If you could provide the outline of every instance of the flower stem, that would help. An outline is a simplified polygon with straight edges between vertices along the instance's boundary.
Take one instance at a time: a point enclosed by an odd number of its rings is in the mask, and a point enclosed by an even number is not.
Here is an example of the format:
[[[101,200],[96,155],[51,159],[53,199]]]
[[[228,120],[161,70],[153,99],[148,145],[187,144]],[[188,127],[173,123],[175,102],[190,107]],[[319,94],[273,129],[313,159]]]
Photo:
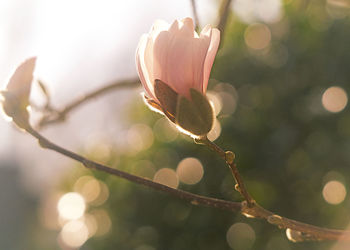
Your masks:
[[[242,178],[234,161],[234,153],[231,151],[226,151],[226,152],[216,144],[208,139],[207,137],[202,137],[204,138],[199,139],[199,142],[207,146],[212,150],[215,152],[226,162],[229,167],[234,178],[236,183],[235,188],[243,197],[246,201],[249,208],[255,205],[256,203],[255,201],[249,193],[246,188]]]

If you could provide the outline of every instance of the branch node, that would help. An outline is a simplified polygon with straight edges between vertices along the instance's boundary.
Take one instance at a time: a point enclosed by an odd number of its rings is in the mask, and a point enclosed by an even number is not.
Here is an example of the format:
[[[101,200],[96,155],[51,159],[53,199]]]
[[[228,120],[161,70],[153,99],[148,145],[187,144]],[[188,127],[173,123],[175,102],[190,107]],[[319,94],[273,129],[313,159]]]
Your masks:
[[[204,142],[206,142],[206,138],[198,137],[200,138],[194,138],[195,145],[196,144],[203,145],[207,144]]]
[[[225,154],[225,159],[228,164],[233,164],[233,163],[235,159],[235,154],[231,151],[226,151]]]
[[[81,163],[87,168],[90,169],[95,169],[96,168],[94,163],[89,160],[85,159],[84,160],[83,159]]]
[[[43,138],[39,138],[41,139],[38,139],[38,142],[41,147],[47,149],[49,148],[49,144],[48,141]]]
[[[235,184],[234,188],[236,188],[234,189],[240,193],[242,192],[239,185],[237,184]]]
[[[302,233],[302,232],[288,228],[286,230],[286,235],[288,239],[289,240],[295,243],[300,242],[304,242],[302,241],[308,240],[306,239],[311,237],[307,235]]]
[[[253,203],[249,203],[246,201],[242,201],[241,204],[241,213],[248,218],[253,218],[260,217],[257,212],[256,209],[256,203],[254,200]]]
[[[276,225],[281,228],[283,228],[283,220],[281,216],[275,214],[267,217],[267,222],[271,224]]]

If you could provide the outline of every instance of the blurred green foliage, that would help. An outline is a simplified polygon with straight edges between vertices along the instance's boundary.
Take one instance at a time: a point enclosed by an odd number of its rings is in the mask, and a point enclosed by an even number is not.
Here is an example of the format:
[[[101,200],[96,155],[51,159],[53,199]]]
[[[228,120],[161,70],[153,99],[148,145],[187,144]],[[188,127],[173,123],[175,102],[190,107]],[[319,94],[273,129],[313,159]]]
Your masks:
[[[227,27],[224,41],[213,68],[209,90],[222,83],[229,83],[235,88],[238,97],[237,108],[232,115],[219,116],[222,132],[216,143],[235,152],[237,164],[250,192],[261,205],[286,217],[325,227],[346,228],[350,220],[349,199],[338,205],[327,204],[322,196],[322,189],[328,180],[339,180],[347,187],[350,182],[350,112],[347,107],[339,113],[330,113],[322,107],[321,99],[324,91],[335,84],[350,94],[350,17],[339,19],[332,18],[326,13],[324,1],[294,1],[284,6],[285,15],[280,22],[267,25],[271,32],[271,42],[267,49],[255,50],[248,48],[244,36],[247,26],[232,15]],[[308,249],[330,249],[333,244],[328,242],[294,243],[288,241],[284,232],[264,221],[246,218],[242,215],[209,208],[197,207],[159,192],[101,173],[91,172],[97,178],[105,182],[110,189],[110,197],[102,207],[108,210],[112,223],[112,229],[106,236],[89,239],[81,249],[135,249],[140,250],[163,249],[171,250],[188,249],[210,250],[215,249],[231,249],[225,236],[231,225],[238,222],[248,223],[255,232],[256,238],[251,248],[245,248],[243,243],[237,249]],[[179,188],[207,196],[236,201],[241,199],[238,193],[233,190],[233,178],[222,160],[203,146],[197,145],[185,136],[179,136],[174,142],[165,143],[155,137],[152,147],[133,155],[121,154],[116,151],[104,163],[132,172],[136,163],[148,160],[158,169],[165,167],[176,169],[178,162],[185,157],[197,157],[204,165],[204,177],[197,185],[180,184]],[[131,125],[135,123],[144,123],[152,128],[161,116],[148,110],[137,95],[126,113]],[[136,168],[142,168],[142,164],[138,164]]]

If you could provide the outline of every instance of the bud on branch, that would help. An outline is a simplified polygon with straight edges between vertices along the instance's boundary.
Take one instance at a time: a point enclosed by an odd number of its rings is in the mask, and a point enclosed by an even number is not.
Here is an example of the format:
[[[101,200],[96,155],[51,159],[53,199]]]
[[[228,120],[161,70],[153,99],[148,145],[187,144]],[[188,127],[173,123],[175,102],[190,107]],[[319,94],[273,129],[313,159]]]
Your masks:
[[[36,60],[36,56],[28,59],[18,66],[7,84],[6,89],[0,92],[4,99],[2,103],[3,109],[6,115],[12,118],[13,122],[19,127],[26,130],[29,126],[29,114],[27,108],[29,105],[29,99],[32,81],[33,81],[33,74],[35,66]]]
[[[177,20],[170,25],[163,21],[156,21],[149,34],[144,34],[139,42],[136,54],[136,63],[139,76],[145,91],[145,100],[151,109],[162,113],[178,126],[180,130],[194,137],[201,137],[206,135],[211,129],[213,125],[213,110],[205,95],[208,83],[210,73],[220,41],[220,34],[219,30],[208,25],[203,29],[199,36],[195,30],[192,18],[186,18],[179,21]]]

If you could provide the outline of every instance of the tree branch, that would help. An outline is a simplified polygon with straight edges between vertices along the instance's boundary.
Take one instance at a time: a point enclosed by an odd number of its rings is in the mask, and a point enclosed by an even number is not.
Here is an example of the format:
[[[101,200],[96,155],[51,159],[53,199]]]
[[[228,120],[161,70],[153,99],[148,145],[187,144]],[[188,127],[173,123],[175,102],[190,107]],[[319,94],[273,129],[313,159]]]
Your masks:
[[[252,199],[249,205],[247,201],[239,202],[232,202],[198,195],[177,189],[172,188],[162,184],[154,182],[148,179],[144,178],[116,169],[97,163],[66,149],[59,146],[51,142],[31,127],[27,127],[26,131],[33,136],[38,139],[39,144],[44,148],[49,149],[82,163],[85,167],[110,174],[153,189],[159,191],[169,194],[191,203],[191,204],[231,211],[236,212],[240,211],[244,215],[251,218],[257,218],[264,219],[271,224],[278,226],[281,229],[285,229],[289,230],[289,239],[293,241],[306,241],[335,240],[350,241],[350,231],[336,230],[314,226],[301,222],[289,219],[278,215],[261,207]],[[215,144],[211,142],[210,144],[205,144],[212,149],[231,166],[230,163],[231,157],[219,147]],[[245,186],[240,186],[239,190],[245,189]],[[244,182],[241,178],[241,184]],[[238,170],[236,174],[239,175]],[[249,197],[251,197],[247,191]]]
[[[49,149],[82,163],[85,167],[107,173],[130,181],[156,190],[161,191],[189,202],[194,205],[198,205],[215,208],[231,211],[240,211],[242,205],[238,202],[232,202],[198,195],[188,192],[177,189],[172,188],[167,186],[132,174],[97,163],[86,158],[73,152],[61,147],[51,142],[31,127],[26,129],[27,132],[33,136],[38,139],[39,144],[44,148]]]
[[[124,88],[137,87],[141,85],[138,79],[130,79],[132,80],[117,81],[102,87],[91,92],[72,101],[60,110],[53,109],[49,103],[47,103],[46,107],[47,114],[42,117],[37,126],[37,127],[42,128],[48,125],[56,123],[63,122],[66,118],[69,113],[83,104],[99,96],[107,93],[113,90]]]
[[[255,201],[249,193],[246,188],[242,178],[240,175],[236,165],[234,162],[234,157],[235,159],[234,153],[230,151],[226,151],[226,152],[217,145],[211,141],[206,137],[202,138],[199,142],[206,145],[207,146],[212,150],[218,154],[222,159],[226,161],[227,164],[230,168],[233,176],[237,184],[236,183],[235,189],[240,192],[243,197],[247,202],[248,206],[251,207],[256,203]]]
[[[198,33],[198,30],[200,26],[198,15],[196,5],[196,0],[191,0],[191,3],[193,15],[195,22],[195,29]]]
[[[287,229],[287,235],[288,239],[295,242],[308,241],[335,240],[350,241],[350,231],[337,230],[319,227],[283,217],[265,209],[256,203],[256,202],[247,190],[234,161],[234,154],[230,151],[225,151],[206,137],[196,140],[197,144],[203,144],[207,146],[224,160],[230,168],[236,182],[235,189],[240,192],[245,200],[242,203],[241,213],[250,218],[259,218],[264,219],[271,224],[278,226],[281,229]]]
[[[222,41],[224,34],[224,32],[226,27],[228,16],[230,12],[230,7],[232,0],[222,0],[221,5],[219,9],[219,21],[217,27],[220,31],[220,37]]]

